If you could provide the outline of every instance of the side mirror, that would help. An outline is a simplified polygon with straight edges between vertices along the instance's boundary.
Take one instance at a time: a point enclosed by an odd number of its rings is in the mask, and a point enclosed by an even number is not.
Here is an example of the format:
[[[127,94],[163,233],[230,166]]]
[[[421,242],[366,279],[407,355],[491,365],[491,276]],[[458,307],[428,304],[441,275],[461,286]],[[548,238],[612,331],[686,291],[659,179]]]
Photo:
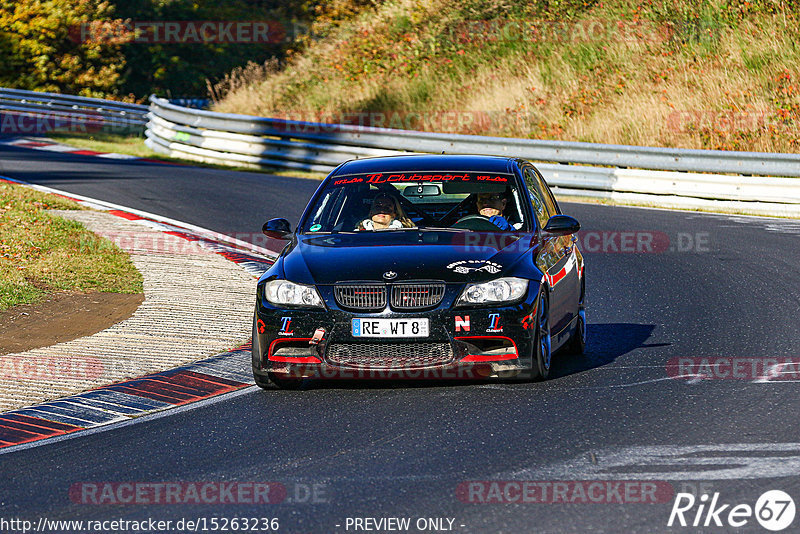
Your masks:
[[[286,239],[292,233],[289,221],[283,218],[277,218],[267,221],[262,228],[262,233],[270,238],[277,239]]]
[[[544,231],[551,234],[560,236],[573,234],[578,232],[580,229],[580,223],[572,217],[565,215],[553,215],[548,221],[544,229]]]

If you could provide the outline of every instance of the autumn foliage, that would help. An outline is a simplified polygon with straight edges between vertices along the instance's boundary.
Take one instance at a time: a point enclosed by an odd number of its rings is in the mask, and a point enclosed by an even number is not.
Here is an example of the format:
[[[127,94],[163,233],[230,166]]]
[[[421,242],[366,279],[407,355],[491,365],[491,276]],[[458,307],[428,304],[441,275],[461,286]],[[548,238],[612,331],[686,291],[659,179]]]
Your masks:
[[[80,95],[143,101],[152,93],[175,97],[202,97],[206,91],[206,79],[216,81],[235,68],[251,61],[261,63],[272,58],[281,58],[292,43],[292,36],[317,15],[316,3],[306,0],[217,0],[213,3],[185,0],[0,0],[0,86]],[[166,41],[157,39],[136,39],[127,27],[151,23],[176,24],[195,29],[206,23],[244,27],[268,24],[277,37],[266,42],[253,39],[234,42],[207,41],[197,38]],[[330,13],[326,8],[320,15]]]
[[[0,86],[34,90],[40,90],[99,97],[118,94],[120,75],[125,62],[119,46],[112,43],[78,42],[70,37],[70,28],[74,28],[87,20],[112,20],[113,8],[109,2],[98,0],[0,0]]]

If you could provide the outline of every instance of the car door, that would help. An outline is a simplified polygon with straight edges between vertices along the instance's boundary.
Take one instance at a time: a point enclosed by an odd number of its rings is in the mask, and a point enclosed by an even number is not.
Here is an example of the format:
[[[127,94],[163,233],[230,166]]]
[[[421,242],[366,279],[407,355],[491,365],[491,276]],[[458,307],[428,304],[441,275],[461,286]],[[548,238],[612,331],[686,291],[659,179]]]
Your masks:
[[[536,261],[538,267],[545,273],[550,290],[550,325],[554,349],[563,342],[568,333],[567,327],[577,312],[577,292],[579,288],[576,256],[574,250],[573,236],[555,236],[542,232],[549,218],[559,213],[555,200],[541,175],[531,166],[524,169],[526,183],[530,193],[538,228],[540,229],[541,244]]]

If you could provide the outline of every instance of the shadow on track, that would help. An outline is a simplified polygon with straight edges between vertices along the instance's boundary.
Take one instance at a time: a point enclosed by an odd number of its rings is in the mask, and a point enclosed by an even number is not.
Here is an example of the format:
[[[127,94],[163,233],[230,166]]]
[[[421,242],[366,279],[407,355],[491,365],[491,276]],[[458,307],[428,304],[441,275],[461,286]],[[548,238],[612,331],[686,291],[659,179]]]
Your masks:
[[[650,325],[631,323],[606,323],[604,324],[588,324],[588,343],[585,354],[581,356],[558,353],[554,356],[553,366],[551,372],[551,377],[556,378],[586,371],[609,364],[618,358],[638,348],[645,348],[669,346],[669,343],[648,344],[644,343],[652,334],[655,329],[655,325]]]

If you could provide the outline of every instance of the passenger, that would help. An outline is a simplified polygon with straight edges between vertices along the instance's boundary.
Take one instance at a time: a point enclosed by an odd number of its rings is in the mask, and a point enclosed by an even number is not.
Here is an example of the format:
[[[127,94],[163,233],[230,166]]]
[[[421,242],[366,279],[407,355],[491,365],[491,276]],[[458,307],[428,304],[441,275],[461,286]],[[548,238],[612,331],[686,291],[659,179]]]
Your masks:
[[[399,202],[395,197],[387,193],[379,193],[373,200],[368,218],[360,222],[355,229],[356,231],[369,230],[410,228],[415,226],[413,222],[405,215]]]
[[[501,193],[478,193],[476,200],[476,205],[479,214],[487,218],[496,226],[502,230],[513,230],[515,229],[504,216],[503,213],[507,205],[507,199],[505,195]]]

